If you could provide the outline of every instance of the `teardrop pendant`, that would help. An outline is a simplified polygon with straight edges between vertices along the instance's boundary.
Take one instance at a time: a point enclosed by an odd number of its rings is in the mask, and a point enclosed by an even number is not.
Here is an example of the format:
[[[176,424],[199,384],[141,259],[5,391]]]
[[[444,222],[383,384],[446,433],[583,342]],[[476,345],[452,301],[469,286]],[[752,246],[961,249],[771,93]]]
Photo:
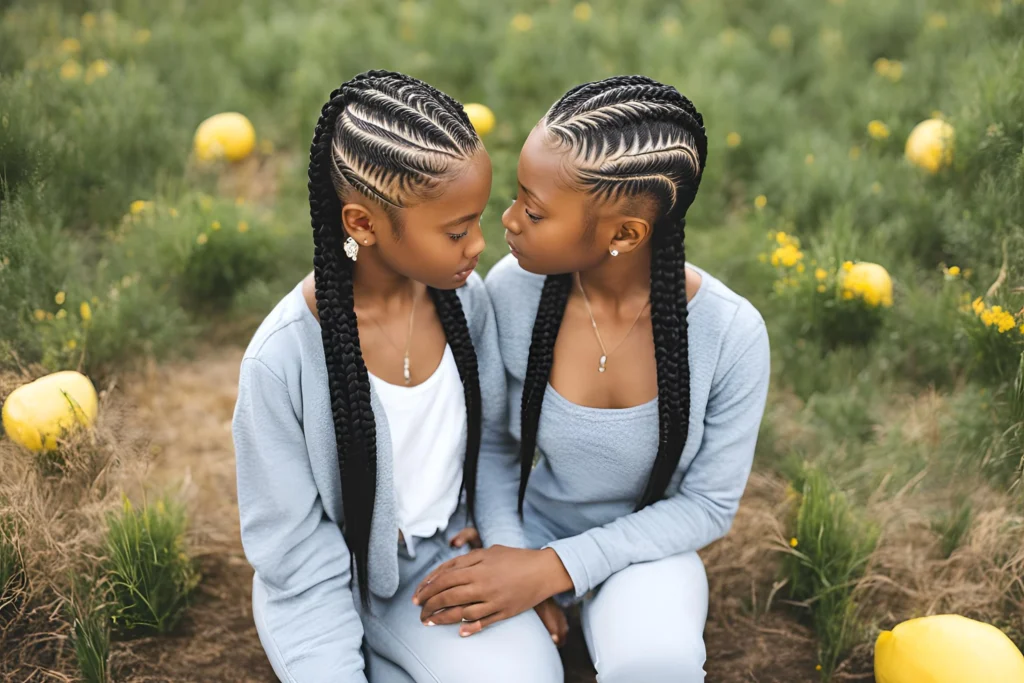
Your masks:
[[[599,363],[599,372],[603,374],[606,370],[607,355],[601,355]]]
[[[408,385],[411,383],[410,362],[408,354],[404,355],[403,368],[403,375],[405,384]]]

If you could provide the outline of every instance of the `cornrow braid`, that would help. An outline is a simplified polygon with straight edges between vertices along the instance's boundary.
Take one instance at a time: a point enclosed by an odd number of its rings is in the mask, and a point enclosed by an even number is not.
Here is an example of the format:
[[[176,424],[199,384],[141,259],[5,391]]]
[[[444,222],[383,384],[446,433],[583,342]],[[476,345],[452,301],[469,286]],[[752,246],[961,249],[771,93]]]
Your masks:
[[[648,197],[657,200],[657,218],[653,227],[650,300],[657,372],[659,419],[659,448],[637,510],[662,499],[680,460],[688,435],[690,405],[685,264],[685,216],[696,195],[707,159],[707,140],[702,117],[690,101],[674,88],[642,76],[619,76],[574,87],[551,107],[540,124],[557,147],[567,152],[579,187],[599,200],[612,201],[623,198]],[[541,409],[553,360],[553,350],[570,291],[570,275],[554,275],[546,277],[534,325],[521,406],[521,470],[519,506],[521,512],[536,448]]]
[[[317,308],[321,326],[341,480],[345,535],[363,606],[369,607],[368,556],[377,477],[377,446],[375,417],[371,406],[369,377],[361,352],[353,292],[353,262],[343,255],[343,243],[347,236],[342,227],[343,197],[355,190],[378,202],[390,215],[405,207],[409,198],[434,196],[455,165],[469,159],[482,145],[460,103],[419,80],[389,71],[370,71],[357,76],[332,92],[321,112],[311,144],[308,186],[314,243],[314,271]],[[467,437],[463,483],[470,520],[474,514],[476,470],[481,437],[481,403],[476,355],[460,301],[455,291],[434,290],[429,291],[463,382],[467,412]]]

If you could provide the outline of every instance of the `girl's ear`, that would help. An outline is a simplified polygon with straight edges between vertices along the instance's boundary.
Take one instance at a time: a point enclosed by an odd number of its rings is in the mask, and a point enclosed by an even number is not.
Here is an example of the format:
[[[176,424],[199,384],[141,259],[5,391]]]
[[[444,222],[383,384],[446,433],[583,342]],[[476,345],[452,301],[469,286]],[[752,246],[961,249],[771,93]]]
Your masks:
[[[647,220],[640,218],[628,218],[620,225],[608,247],[609,251],[623,254],[632,252],[644,244],[650,235],[651,231],[651,225]]]
[[[346,203],[342,209],[342,224],[346,232],[361,246],[369,246],[375,244],[376,238],[374,231],[374,217],[367,206],[356,203]]]

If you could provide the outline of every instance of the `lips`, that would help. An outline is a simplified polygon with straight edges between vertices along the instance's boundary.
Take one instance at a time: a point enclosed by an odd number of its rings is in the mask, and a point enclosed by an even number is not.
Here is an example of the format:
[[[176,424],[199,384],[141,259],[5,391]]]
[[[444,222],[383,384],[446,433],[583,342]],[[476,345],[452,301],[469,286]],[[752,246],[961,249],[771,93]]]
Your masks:
[[[474,259],[467,267],[458,271],[455,275],[455,280],[460,280],[468,278],[470,274],[474,271],[478,263],[478,259]]]
[[[506,241],[506,242],[513,256],[517,258],[520,256],[520,253],[510,239]]]

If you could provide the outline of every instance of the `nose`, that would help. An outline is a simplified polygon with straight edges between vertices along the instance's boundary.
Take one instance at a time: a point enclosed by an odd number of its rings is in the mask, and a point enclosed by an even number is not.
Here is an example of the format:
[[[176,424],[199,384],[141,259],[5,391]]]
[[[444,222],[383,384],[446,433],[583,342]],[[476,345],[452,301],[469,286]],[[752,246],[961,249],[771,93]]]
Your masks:
[[[521,232],[516,221],[512,216],[515,203],[513,203],[502,213],[502,224],[507,231],[518,236]]]
[[[466,247],[465,254],[467,258],[471,260],[476,258],[485,250],[486,242],[483,233],[482,226],[478,223],[476,227],[466,239]]]

